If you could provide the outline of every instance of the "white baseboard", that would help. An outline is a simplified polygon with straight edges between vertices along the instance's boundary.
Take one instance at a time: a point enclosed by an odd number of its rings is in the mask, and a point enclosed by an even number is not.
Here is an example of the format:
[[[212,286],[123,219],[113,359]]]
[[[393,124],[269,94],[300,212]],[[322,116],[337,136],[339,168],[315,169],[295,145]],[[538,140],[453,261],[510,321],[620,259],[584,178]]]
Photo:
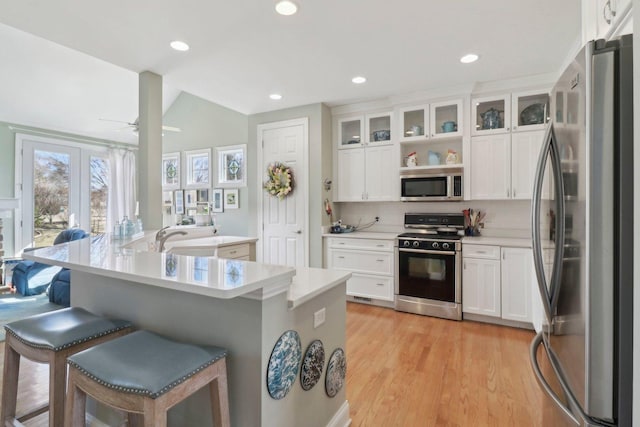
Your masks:
[[[327,427],[350,427],[351,421],[349,414],[349,404],[347,400],[345,401],[338,411],[337,411],[327,425]]]

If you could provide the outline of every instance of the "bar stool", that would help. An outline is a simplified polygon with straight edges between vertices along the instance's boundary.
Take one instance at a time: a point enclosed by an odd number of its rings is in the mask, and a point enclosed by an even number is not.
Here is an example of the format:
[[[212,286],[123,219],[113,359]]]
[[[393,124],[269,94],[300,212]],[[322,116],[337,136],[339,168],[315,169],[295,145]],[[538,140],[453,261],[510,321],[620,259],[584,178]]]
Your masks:
[[[142,414],[145,427],[165,427],[167,423],[167,410],[205,386],[209,385],[214,426],[230,426],[226,368],[226,350],[218,347],[186,344],[173,341],[151,332],[140,330],[114,340],[93,347],[68,358],[69,370],[68,394],[65,411],[65,427],[84,427],[87,395],[113,408],[129,413],[129,426],[139,423]]]
[[[2,400],[0,412],[0,419],[4,426],[8,421],[12,426],[16,416],[16,409],[20,360],[21,355],[36,362],[49,364],[49,403],[17,418],[19,422],[25,421],[49,410],[49,425],[55,427],[63,425],[66,377],[66,360],[68,356],[98,344],[130,332],[132,326],[129,321],[109,319],[95,315],[83,309],[74,307],[37,315],[4,325],[6,332],[2,386]]]

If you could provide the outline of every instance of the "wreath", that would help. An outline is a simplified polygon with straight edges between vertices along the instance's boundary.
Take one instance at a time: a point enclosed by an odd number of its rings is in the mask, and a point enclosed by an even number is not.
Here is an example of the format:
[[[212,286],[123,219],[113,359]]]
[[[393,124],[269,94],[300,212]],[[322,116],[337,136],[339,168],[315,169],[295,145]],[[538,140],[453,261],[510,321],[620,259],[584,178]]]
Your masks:
[[[277,162],[268,166],[267,171],[268,175],[268,179],[264,184],[264,189],[271,195],[277,197],[281,200],[292,192],[294,187],[293,176],[291,168],[281,163]]]

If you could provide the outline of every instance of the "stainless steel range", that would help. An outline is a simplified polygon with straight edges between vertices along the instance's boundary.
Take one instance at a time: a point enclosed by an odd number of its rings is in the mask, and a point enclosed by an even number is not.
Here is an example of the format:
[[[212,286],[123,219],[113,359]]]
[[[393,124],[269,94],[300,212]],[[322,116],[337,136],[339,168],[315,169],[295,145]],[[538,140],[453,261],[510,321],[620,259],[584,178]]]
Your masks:
[[[408,213],[405,217],[405,232],[397,237],[395,284],[395,310],[456,320],[462,320],[461,287],[461,234],[464,227],[464,218],[462,214],[430,214]]]

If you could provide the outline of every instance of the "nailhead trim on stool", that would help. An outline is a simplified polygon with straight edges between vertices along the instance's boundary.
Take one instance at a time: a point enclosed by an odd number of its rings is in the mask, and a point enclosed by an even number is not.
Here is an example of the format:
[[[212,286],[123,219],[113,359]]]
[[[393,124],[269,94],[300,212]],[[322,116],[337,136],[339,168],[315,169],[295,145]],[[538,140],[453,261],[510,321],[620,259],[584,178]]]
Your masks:
[[[77,307],[71,307],[25,318],[5,325],[6,335],[4,357],[2,401],[0,405],[0,424],[13,424],[13,420],[24,421],[49,410],[49,426],[61,426],[64,421],[64,403],[66,383],[66,357],[95,345],[130,332],[132,325],[129,321],[104,318]],[[37,362],[49,364],[49,403],[16,419],[17,389],[20,360],[22,356]]]
[[[86,395],[98,401],[131,414],[144,414],[146,425],[165,426],[167,409],[188,397],[197,390],[208,385],[211,393],[212,415],[217,425],[229,426],[229,417],[226,366],[227,351],[221,347],[196,345],[177,342],[148,331],[141,330],[78,353],[68,358],[69,372],[69,385],[66,412],[66,426],[83,425]]]

